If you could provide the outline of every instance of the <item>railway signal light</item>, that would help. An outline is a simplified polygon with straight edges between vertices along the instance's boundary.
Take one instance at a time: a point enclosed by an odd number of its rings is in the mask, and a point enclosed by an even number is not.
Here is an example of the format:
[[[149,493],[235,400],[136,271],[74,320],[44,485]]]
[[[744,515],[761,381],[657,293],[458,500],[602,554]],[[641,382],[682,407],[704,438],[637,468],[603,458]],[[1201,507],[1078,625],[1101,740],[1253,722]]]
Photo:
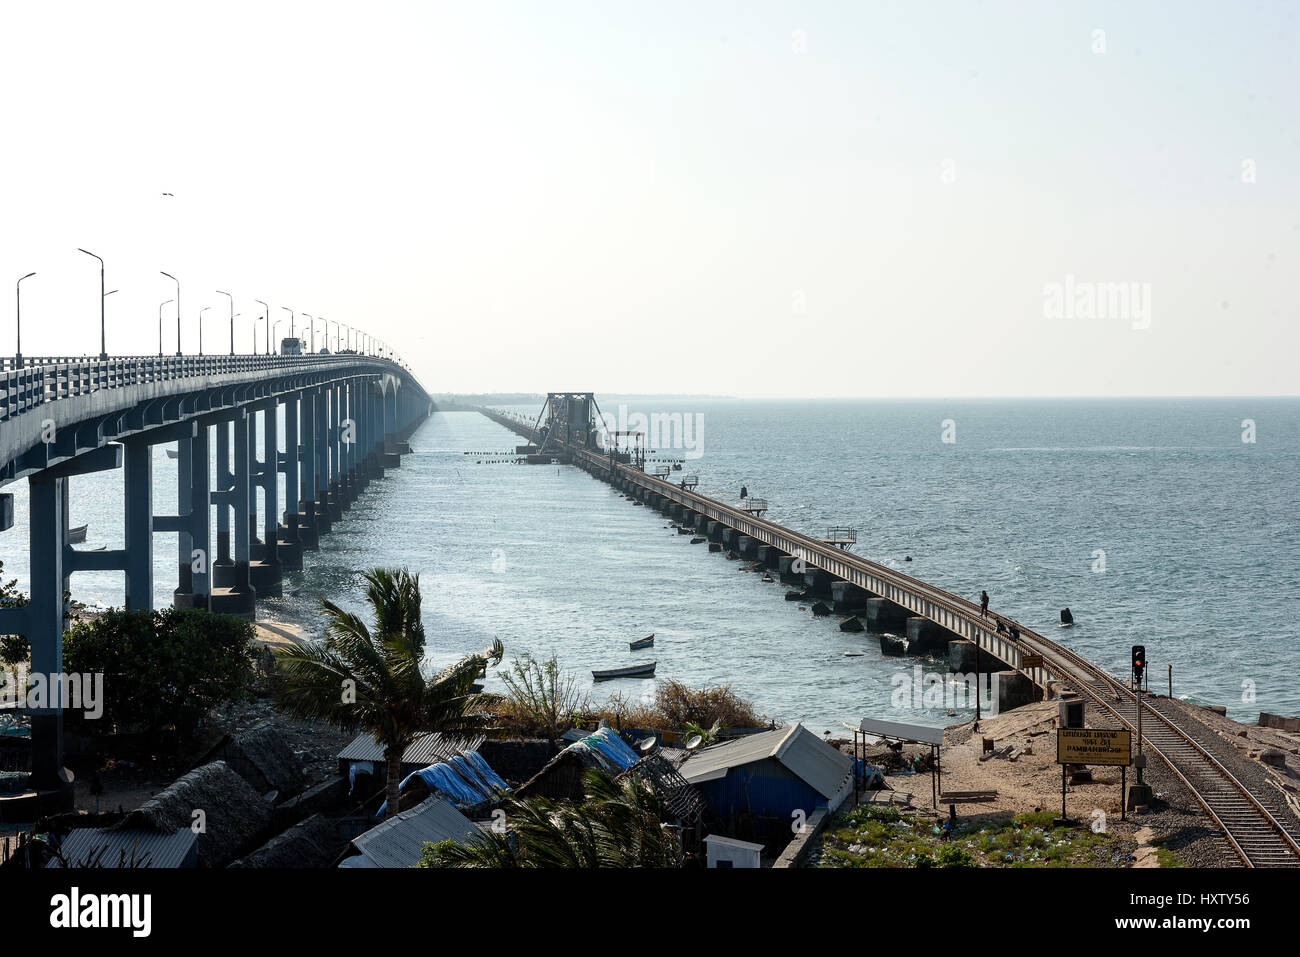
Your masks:
[[[1132,648],[1132,669],[1134,677],[1139,687],[1142,682],[1144,669],[1146,665],[1145,647],[1142,645],[1134,645]]]

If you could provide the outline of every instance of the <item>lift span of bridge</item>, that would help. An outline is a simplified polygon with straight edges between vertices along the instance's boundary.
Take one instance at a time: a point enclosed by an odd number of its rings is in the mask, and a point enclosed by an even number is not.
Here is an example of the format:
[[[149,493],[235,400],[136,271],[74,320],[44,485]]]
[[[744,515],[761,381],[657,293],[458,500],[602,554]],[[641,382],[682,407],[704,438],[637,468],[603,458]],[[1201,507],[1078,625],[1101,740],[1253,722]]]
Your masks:
[[[408,369],[391,359],[353,353],[296,356],[138,357],[95,360],[63,358],[29,359],[18,369],[7,359],[0,371],[0,485],[28,478],[30,596],[26,606],[0,609],[0,634],[23,634],[30,642],[32,674],[62,674],[62,640],[70,575],[84,570],[121,570],[125,576],[125,608],[152,609],[154,587],[153,532],[178,532],[178,581],[173,604],[253,618],[257,595],[279,595],[283,568],[302,568],[303,549],[314,549],[368,483],[399,464],[408,437],[433,411],[429,395]],[[69,536],[69,483],[75,476],[123,467],[125,548],[102,551],[75,550]],[[32,708],[32,789],[68,798],[71,778],[62,766],[62,709]],[[177,513],[155,515],[152,498],[153,445],[177,443]],[[13,495],[0,492],[0,531],[13,525]],[[216,507],[216,549],[210,549],[211,510]],[[265,526],[257,529],[258,497],[262,498]],[[278,474],[285,474],[285,501],[280,500]],[[256,438],[260,428],[264,452],[258,460]],[[216,483],[210,482],[215,445]]]
[[[926,626],[941,628],[987,652],[1043,689],[1066,686],[1090,700],[1099,713],[1136,732],[1138,698],[1127,685],[1065,646],[1000,615],[1003,623],[1017,626],[1019,640],[997,630],[996,619],[985,616],[973,602],[837,547],[700,494],[686,483],[676,484],[632,466],[625,457],[596,448],[597,429],[583,433],[568,429],[569,442],[559,443],[527,421],[481,407],[481,414],[539,446],[548,438],[556,458],[582,469],[716,541],[729,541],[740,555],[754,557],[785,573],[798,560],[809,568],[802,577],[811,585],[818,576],[829,576],[831,590],[859,589],[865,594],[869,621],[875,626],[902,627],[923,637]],[[1143,706],[1141,745],[1164,762],[1221,831],[1233,851],[1246,866],[1300,866],[1300,836],[1276,798],[1257,794],[1203,747],[1183,726],[1186,720],[1150,698]]]

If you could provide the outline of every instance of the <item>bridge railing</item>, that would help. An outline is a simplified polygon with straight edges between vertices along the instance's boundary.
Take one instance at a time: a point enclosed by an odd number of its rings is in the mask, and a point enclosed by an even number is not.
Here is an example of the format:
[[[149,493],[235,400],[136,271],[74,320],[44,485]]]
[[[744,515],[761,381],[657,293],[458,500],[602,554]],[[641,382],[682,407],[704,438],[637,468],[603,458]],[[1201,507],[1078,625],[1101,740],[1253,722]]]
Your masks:
[[[15,368],[12,358],[5,359],[0,374],[0,423],[46,403],[103,390],[189,378],[221,376],[250,372],[268,372],[289,369],[308,369],[358,361],[393,366],[392,360],[354,354],[300,355],[298,356],[265,355],[170,356],[114,357],[104,360],[81,357],[46,357],[26,359],[22,368]]]

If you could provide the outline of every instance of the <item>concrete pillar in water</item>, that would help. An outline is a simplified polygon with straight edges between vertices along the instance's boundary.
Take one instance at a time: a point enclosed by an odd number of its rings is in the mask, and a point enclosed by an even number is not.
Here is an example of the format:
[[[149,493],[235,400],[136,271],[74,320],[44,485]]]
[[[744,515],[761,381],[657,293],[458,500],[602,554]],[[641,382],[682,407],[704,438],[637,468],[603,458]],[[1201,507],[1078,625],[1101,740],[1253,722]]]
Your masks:
[[[300,470],[298,429],[299,425],[298,398],[296,394],[290,394],[283,402],[285,413],[285,451],[281,457],[277,449],[274,456],[277,466],[285,474],[285,498],[284,521],[277,534],[279,542],[279,559],[284,569],[301,569],[303,562],[303,543],[299,536],[299,522]],[[278,498],[278,480],[276,493]]]
[[[871,594],[857,585],[843,581],[837,581],[831,583],[831,590],[834,608],[837,612],[852,613],[865,612],[866,602]]]
[[[250,562],[250,581],[257,594],[263,596],[279,596],[282,592],[283,568],[279,558],[278,453],[278,403],[274,399],[261,409],[263,455],[258,479],[253,488],[261,491],[263,503],[263,521],[261,558]],[[252,508],[254,520],[256,517],[256,507],[254,494]],[[250,454],[253,450],[253,444],[250,440]]]
[[[230,507],[234,514],[233,553],[228,586],[213,588],[209,606],[213,612],[232,614],[250,619],[254,618],[256,593],[251,584],[249,574],[251,535],[247,519],[250,498],[249,489],[249,426],[247,413],[241,409],[236,412],[232,425],[233,436],[230,443],[233,448],[234,460],[231,477],[233,491],[229,496]]]
[[[806,592],[816,597],[830,599],[832,595],[831,585],[833,577],[823,569],[805,568],[803,579]]]
[[[324,535],[330,531],[335,517],[335,510],[331,508],[329,489],[329,405],[327,389],[319,387],[313,390],[312,399],[314,406],[313,424],[314,428],[313,443],[316,453],[314,472],[315,488],[313,498],[316,504],[316,514],[318,533]]]
[[[924,617],[912,616],[906,620],[906,636],[909,642],[909,650],[914,653],[927,654],[946,654],[948,645],[956,636],[938,624]]]
[[[755,552],[755,540],[749,536],[745,535],[738,535],[736,541],[736,549],[742,557],[752,557]]]
[[[804,584],[803,569],[803,561],[794,556],[780,555],[778,561],[779,578],[782,583],[803,586]]]
[[[124,443],[125,608],[132,610],[151,610],[153,599],[153,569],[152,448],[143,437],[130,437]]]
[[[316,463],[317,459],[315,417],[315,403],[313,389],[297,393],[300,418],[299,443],[296,452],[299,468],[299,478],[297,495],[299,511],[299,537],[305,549],[314,550],[319,549],[318,508],[316,497]]]
[[[709,520],[707,526],[706,536],[712,542],[721,543],[724,527],[721,522]]]
[[[212,501],[217,505],[216,535],[216,559],[211,563],[212,583],[215,587],[229,588],[233,580],[233,559],[231,553],[231,497],[233,493],[233,481],[230,464],[230,432],[232,424],[228,419],[216,423],[216,488],[211,494]]]
[[[903,631],[906,627],[906,622],[911,613],[895,603],[883,598],[868,598],[866,604],[866,621],[869,631]]]
[[[332,385],[325,390],[327,394],[327,419],[326,440],[328,448],[327,474],[328,478],[328,502],[331,520],[336,521],[341,520],[346,504],[343,500],[340,484],[340,441],[341,419],[339,391],[337,385]]]

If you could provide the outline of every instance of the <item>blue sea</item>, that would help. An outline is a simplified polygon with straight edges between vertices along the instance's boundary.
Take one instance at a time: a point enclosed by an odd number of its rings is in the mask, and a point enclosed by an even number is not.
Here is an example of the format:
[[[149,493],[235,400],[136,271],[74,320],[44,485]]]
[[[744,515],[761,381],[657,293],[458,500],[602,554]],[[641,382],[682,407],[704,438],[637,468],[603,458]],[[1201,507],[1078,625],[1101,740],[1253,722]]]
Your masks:
[[[1068,644],[1120,675],[1134,643],[1147,645],[1153,690],[1166,690],[1170,665],[1176,696],[1227,706],[1231,716],[1250,721],[1260,711],[1300,715],[1300,521],[1300,399],[827,400],[629,399],[598,397],[605,415],[689,415],[696,448],[656,448],[650,459],[681,459],[707,495],[736,502],[741,486],[769,502],[768,518],[816,536],[834,524],[858,529],[857,553],[973,599],[985,588],[994,609]],[[633,506],[616,491],[574,467],[513,465],[514,435],[474,412],[436,413],[412,438],[413,454],[363,495],[299,573],[287,575],[284,597],[260,602],[259,614],[320,632],[319,595],[354,604],[362,568],[405,564],[421,573],[431,664],[445,664],[500,637],[508,654],[554,655],[600,700],[613,691],[633,699],[653,694],[653,682],[632,680],[592,686],[590,671],[654,658],[658,676],[698,685],[729,684],[768,717],[839,733],[866,715],[938,725],[966,718],[966,708],[894,708],[892,680],[915,662],[882,658],[873,635],[840,633],[836,618],[818,619],[781,597],[784,590],[676,534],[658,512]],[[72,480],[72,522],[90,524],[89,546],[121,547],[121,475],[108,473]],[[0,538],[6,575],[26,584],[26,492],[15,482],[18,525]],[[82,573],[71,581],[74,598],[121,604],[121,573]],[[156,535],[157,601],[169,601],[176,567],[175,535]],[[175,463],[158,447],[155,462],[155,512],[175,508]],[[654,632],[654,651],[628,652],[627,641]],[[1077,624],[1058,631],[1058,611],[1068,605]],[[503,408],[536,415],[540,405]]]

